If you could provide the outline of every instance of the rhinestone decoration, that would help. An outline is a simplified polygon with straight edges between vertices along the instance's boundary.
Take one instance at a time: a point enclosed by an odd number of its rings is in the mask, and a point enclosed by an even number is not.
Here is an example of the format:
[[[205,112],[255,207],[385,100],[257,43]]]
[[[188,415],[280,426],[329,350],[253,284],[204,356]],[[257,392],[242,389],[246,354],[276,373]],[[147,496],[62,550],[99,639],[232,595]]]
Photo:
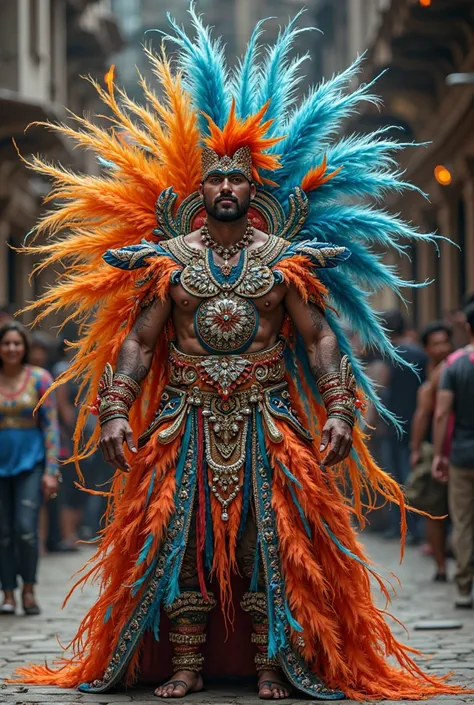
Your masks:
[[[230,274],[232,267],[229,262],[230,258],[241,250],[249,246],[253,239],[253,227],[249,224],[242,239],[230,247],[225,247],[214,240],[209,233],[207,222],[205,222],[201,228],[201,240],[208,249],[212,249],[216,254],[224,259],[224,263],[221,266],[222,273],[226,276]]]
[[[257,309],[252,302],[232,295],[221,294],[215,298],[203,301],[197,309],[195,321],[196,333],[209,351],[225,353],[239,349],[245,349],[252,341],[258,321]]]
[[[227,173],[240,172],[250,181],[252,180],[252,167],[251,150],[249,146],[245,146],[238,149],[232,157],[225,155],[221,157],[213,150],[207,147],[203,148],[201,156],[202,182],[213,172]]]
[[[235,383],[248,368],[252,364],[246,359],[240,356],[218,357],[209,356],[201,361],[200,366],[207,376],[211,380],[221,389],[225,392]]]

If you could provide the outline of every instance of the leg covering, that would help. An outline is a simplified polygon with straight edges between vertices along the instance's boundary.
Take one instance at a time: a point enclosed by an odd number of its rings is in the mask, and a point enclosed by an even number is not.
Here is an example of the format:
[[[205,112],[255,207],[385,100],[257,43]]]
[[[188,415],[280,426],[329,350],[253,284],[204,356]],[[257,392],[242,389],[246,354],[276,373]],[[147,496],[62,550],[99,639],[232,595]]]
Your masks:
[[[208,592],[209,598],[207,601],[199,591],[185,591],[169,606],[165,608],[172,625],[170,636],[170,640],[173,645],[174,656],[172,660],[174,672],[182,670],[201,672],[205,659],[200,650],[206,639],[207,615],[215,606],[216,602],[212,594]]]
[[[265,593],[261,592],[248,592],[244,594],[241,604],[242,609],[250,615],[254,629],[251,639],[257,648],[257,653],[255,657],[255,664],[257,673],[264,670],[274,670],[280,668],[279,658],[275,657],[268,657],[268,624],[267,601]]]

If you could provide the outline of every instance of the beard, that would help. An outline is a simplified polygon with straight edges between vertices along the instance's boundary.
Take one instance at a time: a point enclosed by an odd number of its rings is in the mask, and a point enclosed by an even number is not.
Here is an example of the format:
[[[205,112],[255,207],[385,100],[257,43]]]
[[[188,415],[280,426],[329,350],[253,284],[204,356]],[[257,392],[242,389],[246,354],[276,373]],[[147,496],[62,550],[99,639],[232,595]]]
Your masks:
[[[217,220],[223,222],[233,222],[239,220],[248,213],[250,205],[250,194],[244,201],[240,201],[232,197],[228,199],[233,201],[232,206],[228,205],[222,206],[219,201],[209,202],[209,200],[204,197],[204,207],[207,214]]]

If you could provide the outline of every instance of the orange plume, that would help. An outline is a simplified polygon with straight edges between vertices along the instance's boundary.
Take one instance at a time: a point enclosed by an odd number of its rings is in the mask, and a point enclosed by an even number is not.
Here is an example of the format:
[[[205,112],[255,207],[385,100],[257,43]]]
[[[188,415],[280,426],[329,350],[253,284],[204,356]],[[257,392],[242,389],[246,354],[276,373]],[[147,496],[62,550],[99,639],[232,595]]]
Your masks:
[[[271,154],[265,154],[264,151],[280,142],[285,137],[265,137],[274,120],[262,121],[269,105],[269,101],[256,113],[243,120],[236,117],[236,111],[235,100],[233,100],[228,120],[223,129],[219,128],[207,114],[203,113],[208,122],[210,134],[204,141],[207,147],[211,148],[221,157],[227,155],[232,157],[239,148],[247,146],[251,149],[252,157],[252,175],[255,182],[261,184],[266,183],[270,185],[277,185],[272,181],[260,176],[259,170],[265,170],[272,171],[280,168],[279,155]]]
[[[336,170],[328,174],[327,173],[327,160],[325,156],[321,164],[307,172],[301,183],[301,189],[306,193],[314,190],[330,180],[338,174],[342,167],[337,168]]]

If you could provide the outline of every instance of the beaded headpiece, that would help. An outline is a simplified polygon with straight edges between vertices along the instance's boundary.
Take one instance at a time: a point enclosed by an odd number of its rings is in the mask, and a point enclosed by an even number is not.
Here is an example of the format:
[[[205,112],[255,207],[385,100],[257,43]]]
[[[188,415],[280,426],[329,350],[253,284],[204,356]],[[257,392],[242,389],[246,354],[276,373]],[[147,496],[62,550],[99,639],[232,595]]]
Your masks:
[[[249,181],[252,181],[252,158],[250,146],[245,146],[236,150],[232,157],[225,155],[221,157],[212,149],[208,147],[204,147],[202,151],[201,161],[202,171],[202,182],[211,174],[215,172],[225,174],[236,172],[242,173]]]

